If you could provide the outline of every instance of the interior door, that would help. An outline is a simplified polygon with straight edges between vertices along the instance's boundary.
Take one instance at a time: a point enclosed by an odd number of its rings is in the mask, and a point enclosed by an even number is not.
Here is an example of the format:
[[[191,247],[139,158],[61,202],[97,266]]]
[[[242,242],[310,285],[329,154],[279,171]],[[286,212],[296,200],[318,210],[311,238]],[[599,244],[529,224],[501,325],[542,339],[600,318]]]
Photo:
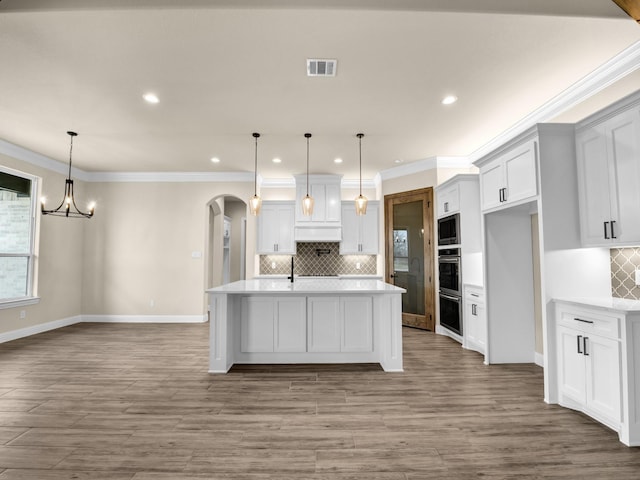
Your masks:
[[[434,274],[433,193],[432,188],[418,190],[385,196],[385,243],[386,281],[408,290],[402,296],[402,311],[403,325],[434,331],[435,325],[435,290],[433,280]]]

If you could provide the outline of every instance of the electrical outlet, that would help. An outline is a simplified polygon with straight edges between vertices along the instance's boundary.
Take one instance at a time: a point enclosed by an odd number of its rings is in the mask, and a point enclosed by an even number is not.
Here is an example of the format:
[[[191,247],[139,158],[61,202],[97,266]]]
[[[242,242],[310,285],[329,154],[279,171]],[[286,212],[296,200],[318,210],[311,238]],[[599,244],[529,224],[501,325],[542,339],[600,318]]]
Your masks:
[[[359,269],[357,270],[361,269],[361,264],[362,263],[358,262],[356,264],[356,269]]]
[[[271,264],[271,268],[274,269],[276,269],[276,262],[272,262]]]
[[[635,274],[635,283],[638,287],[640,284],[640,269],[636,269]]]
[[[19,314],[19,318],[21,319],[25,319],[26,317],[26,310],[20,310]]]

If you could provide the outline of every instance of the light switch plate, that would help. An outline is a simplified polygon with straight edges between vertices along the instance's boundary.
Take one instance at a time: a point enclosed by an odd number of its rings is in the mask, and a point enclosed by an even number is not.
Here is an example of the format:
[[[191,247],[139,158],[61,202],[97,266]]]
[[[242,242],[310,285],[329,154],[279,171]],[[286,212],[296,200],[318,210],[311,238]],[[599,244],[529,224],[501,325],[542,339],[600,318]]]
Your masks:
[[[637,286],[640,285],[640,269],[636,269],[635,272],[635,283]]]

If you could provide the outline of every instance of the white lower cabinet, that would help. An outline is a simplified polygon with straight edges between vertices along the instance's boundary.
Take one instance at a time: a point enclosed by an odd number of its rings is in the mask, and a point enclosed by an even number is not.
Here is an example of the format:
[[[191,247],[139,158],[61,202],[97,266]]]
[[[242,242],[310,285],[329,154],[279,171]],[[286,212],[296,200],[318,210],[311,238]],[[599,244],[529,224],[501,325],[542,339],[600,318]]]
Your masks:
[[[482,287],[467,285],[464,289],[463,331],[464,343],[465,348],[484,354],[486,349],[487,323],[485,309],[484,291]]]
[[[269,353],[273,352],[290,353],[314,352],[323,353],[353,353],[373,351],[373,300],[372,296],[271,297],[248,296],[241,298],[240,351],[244,353]]]
[[[307,324],[308,328],[308,352],[371,352],[373,348],[373,331],[372,297],[309,297],[307,306],[308,310]]]
[[[621,350],[619,336],[619,319],[602,313],[559,305],[556,310],[556,334],[558,391],[561,404],[582,411],[614,429],[619,430],[621,419]]]
[[[307,309],[308,349],[309,352],[340,352],[340,306],[339,297],[313,297],[308,299]]]
[[[241,304],[241,351],[249,353],[284,352],[306,352],[306,297],[287,297],[277,298],[255,297],[243,297]]]

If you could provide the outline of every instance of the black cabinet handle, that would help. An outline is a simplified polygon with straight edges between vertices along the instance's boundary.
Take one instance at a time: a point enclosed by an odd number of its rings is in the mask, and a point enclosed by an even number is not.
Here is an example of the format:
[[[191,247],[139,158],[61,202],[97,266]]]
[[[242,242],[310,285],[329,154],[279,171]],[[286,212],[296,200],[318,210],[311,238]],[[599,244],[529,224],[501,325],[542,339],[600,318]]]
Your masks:
[[[616,221],[611,221],[611,237],[612,239],[616,239],[617,237],[615,236],[614,229],[614,223],[615,225]]]
[[[583,342],[584,355],[587,356],[589,356],[589,353],[587,351],[587,339],[588,341],[589,337],[584,337]]]
[[[607,226],[609,222],[604,222],[604,237],[605,239],[609,239],[610,237],[608,235]]]
[[[580,335],[578,335],[577,338],[577,353],[582,354],[583,354],[583,351],[581,351],[581,339],[584,338]]]
[[[477,306],[476,304],[472,304],[472,315],[477,316]]]
[[[574,320],[577,321],[584,323],[592,324],[595,322],[590,320],[586,320],[576,317],[574,317]]]
[[[503,189],[503,201],[506,202],[507,200],[507,189],[505,186]]]

